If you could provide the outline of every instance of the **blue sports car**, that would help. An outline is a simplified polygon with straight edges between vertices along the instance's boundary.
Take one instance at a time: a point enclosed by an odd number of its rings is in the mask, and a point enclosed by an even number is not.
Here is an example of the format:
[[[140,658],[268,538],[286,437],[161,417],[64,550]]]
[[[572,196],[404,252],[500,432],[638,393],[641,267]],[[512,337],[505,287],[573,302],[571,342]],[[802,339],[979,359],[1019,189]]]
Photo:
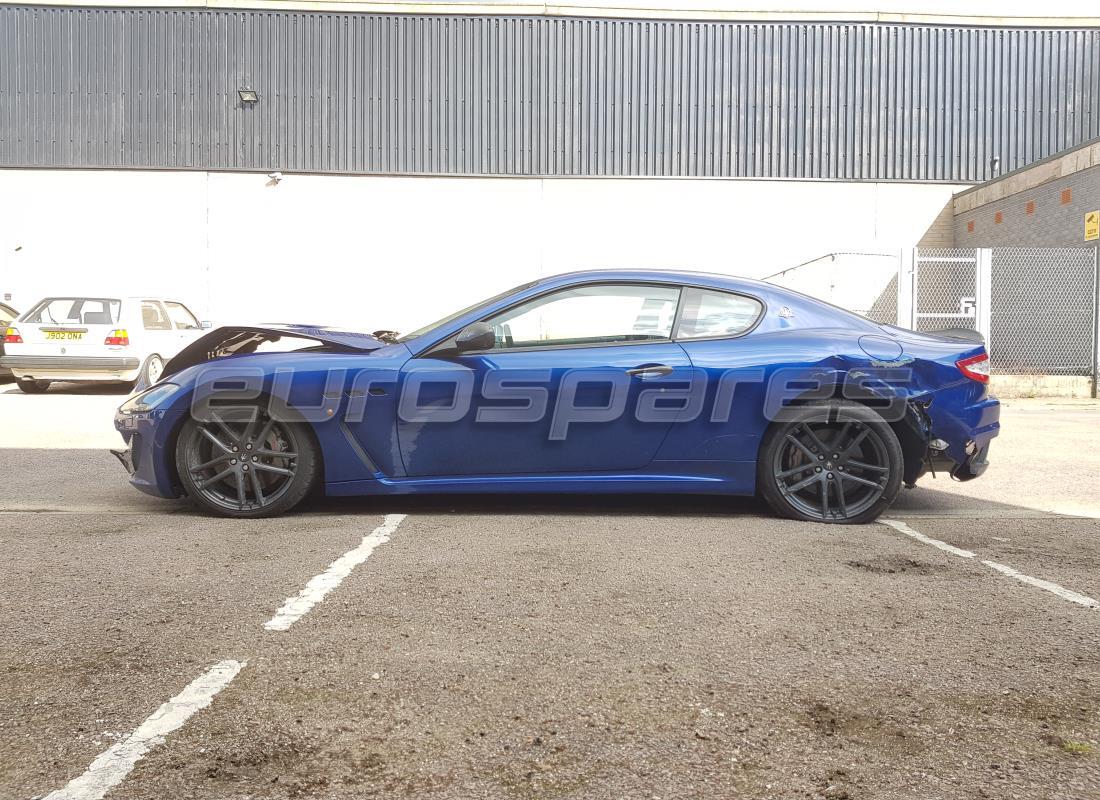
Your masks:
[[[991,440],[999,431],[999,403],[988,395],[989,359],[980,334],[964,330],[918,333],[881,324],[774,285],[724,276],[676,271],[580,271],[530,282],[405,335],[354,333],[307,325],[221,327],[203,336],[166,364],[160,381],[123,403],[114,421],[128,448],[116,451],[138,489],[162,497],[187,496],[204,511],[235,517],[265,517],[290,510],[313,491],[332,496],[402,493],[630,492],[759,495],[784,517],[834,523],[868,523],[891,504],[903,483],[911,486],[928,471],[944,470],[960,481],[983,473]]]

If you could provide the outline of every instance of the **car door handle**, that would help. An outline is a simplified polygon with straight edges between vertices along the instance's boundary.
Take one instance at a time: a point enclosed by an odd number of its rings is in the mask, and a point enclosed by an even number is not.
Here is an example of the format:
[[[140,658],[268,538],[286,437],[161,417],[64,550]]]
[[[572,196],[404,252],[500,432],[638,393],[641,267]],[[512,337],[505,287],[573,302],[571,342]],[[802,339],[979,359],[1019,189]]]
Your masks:
[[[666,365],[649,365],[627,370],[626,373],[632,376],[638,376],[644,378],[663,376],[667,376],[673,372],[673,368]]]

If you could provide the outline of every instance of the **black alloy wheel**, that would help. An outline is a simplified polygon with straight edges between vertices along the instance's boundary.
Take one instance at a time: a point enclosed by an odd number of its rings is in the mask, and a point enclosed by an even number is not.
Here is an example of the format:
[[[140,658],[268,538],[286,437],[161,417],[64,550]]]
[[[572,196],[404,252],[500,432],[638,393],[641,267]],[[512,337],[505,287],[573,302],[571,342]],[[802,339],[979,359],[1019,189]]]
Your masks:
[[[298,504],[313,487],[317,473],[316,445],[305,423],[277,420],[258,406],[226,412],[212,412],[209,420],[189,419],[181,430],[176,451],[176,461],[179,478],[189,498],[202,509],[225,516],[240,517],[266,517],[283,513]]]
[[[789,409],[784,421],[773,424],[763,441],[758,466],[758,485],[760,492],[777,513],[790,518],[835,523],[860,523],[872,521],[893,502],[900,487],[904,461],[900,445],[893,430],[875,411],[860,404],[842,401],[829,401]]]

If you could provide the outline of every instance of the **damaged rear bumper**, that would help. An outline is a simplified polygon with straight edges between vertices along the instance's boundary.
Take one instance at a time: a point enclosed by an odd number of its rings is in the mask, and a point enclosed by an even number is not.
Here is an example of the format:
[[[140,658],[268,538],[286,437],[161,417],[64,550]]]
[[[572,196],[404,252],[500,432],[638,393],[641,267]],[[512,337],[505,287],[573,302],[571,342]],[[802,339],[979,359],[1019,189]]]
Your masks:
[[[957,462],[946,456],[941,452],[929,447],[928,454],[928,463],[933,473],[946,472],[958,481],[967,481],[979,477],[985,472],[989,464],[988,459],[990,444],[988,440],[982,447],[973,442],[968,443],[967,448],[969,452],[963,461]]]
[[[920,476],[931,472],[935,475],[945,473],[960,481],[967,481],[981,476],[988,468],[991,442],[1000,432],[1000,402],[982,392],[978,396],[962,394],[955,387],[910,402],[906,423],[908,431],[907,463],[905,483],[912,486]]]

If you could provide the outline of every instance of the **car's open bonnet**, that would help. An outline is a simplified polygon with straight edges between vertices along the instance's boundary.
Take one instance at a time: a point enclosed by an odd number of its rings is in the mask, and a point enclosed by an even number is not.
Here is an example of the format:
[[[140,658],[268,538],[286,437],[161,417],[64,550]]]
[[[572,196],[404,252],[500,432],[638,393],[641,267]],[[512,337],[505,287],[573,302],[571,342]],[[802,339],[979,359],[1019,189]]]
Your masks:
[[[344,331],[317,326],[286,324],[275,324],[262,326],[233,326],[217,328],[204,335],[185,348],[165,364],[162,376],[167,377],[191,366],[225,356],[252,353],[261,345],[268,342],[276,342],[286,337],[313,341],[322,346],[325,352],[368,352],[385,346],[386,342],[372,334]],[[379,336],[389,333],[379,331]]]

